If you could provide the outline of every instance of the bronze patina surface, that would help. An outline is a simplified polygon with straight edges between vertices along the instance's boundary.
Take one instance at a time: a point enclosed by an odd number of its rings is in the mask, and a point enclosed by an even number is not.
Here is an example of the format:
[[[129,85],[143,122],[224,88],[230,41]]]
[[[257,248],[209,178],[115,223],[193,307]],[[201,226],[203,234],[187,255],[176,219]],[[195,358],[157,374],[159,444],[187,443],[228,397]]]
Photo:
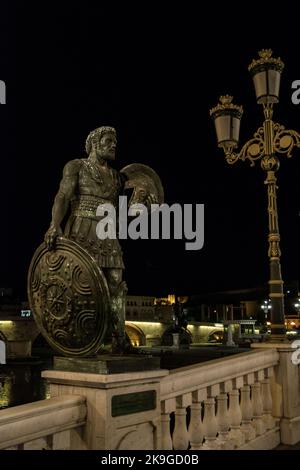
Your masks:
[[[33,257],[29,271],[28,282],[29,301],[38,327],[51,346],[60,353],[72,356],[78,356],[92,354],[98,350],[105,335],[109,310],[109,292],[106,280],[103,273],[93,258],[75,242],[59,237],[56,241],[56,250],[49,251],[44,243],[37,249]]]
[[[110,352],[123,354],[134,351],[125,332],[125,304],[127,289],[123,276],[124,267],[121,248],[117,238],[98,239],[96,228],[100,218],[97,214],[97,206],[108,203],[117,209],[119,196],[128,188],[133,188],[133,194],[129,204],[142,203],[149,207],[153,203],[163,203],[163,189],[158,175],[149,166],[138,164],[129,165],[119,172],[109,165],[115,158],[117,140],[115,128],[102,126],[89,133],[86,142],[86,150],[88,157],[69,161],[65,166],[59,189],[53,204],[51,224],[45,236],[45,244],[40,247],[35,254],[29,271],[28,288],[28,295],[31,308],[42,333],[46,339],[59,353],[69,356],[87,356],[97,351],[104,342],[106,331],[106,343],[110,342],[111,346]],[[79,258],[74,258],[74,253],[70,253],[69,246],[78,247]],[[69,208],[70,214],[64,228],[63,223]],[[66,238],[74,244],[67,245]]]
[[[111,407],[111,411],[112,417],[122,416],[135,413],[152,410],[156,408],[156,390],[147,390],[149,391],[139,392],[112,396]]]

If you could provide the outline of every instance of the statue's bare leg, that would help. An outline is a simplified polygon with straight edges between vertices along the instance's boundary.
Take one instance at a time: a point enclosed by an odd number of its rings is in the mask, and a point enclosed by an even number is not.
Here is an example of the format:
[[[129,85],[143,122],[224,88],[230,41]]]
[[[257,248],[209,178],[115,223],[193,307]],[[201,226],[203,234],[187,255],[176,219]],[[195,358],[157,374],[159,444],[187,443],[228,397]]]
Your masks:
[[[122,281],[122,269],[112,268],[103,270],[106,276],[107,281],[110,293],[110,298],[111,324],[110,328],[112,331],[112,353],[124,353],[126,349],[125,319],[126,298],[127,290],[127,286],[125,281]]]

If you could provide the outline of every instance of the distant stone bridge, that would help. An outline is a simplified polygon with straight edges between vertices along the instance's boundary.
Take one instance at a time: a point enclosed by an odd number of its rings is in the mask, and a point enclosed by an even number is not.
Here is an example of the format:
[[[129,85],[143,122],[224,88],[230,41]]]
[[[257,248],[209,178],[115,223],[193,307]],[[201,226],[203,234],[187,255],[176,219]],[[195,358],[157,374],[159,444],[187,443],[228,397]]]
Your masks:
[[[33,318],[26,318],[14,316],[1,316],[0,323],[0,338],[6,343],[7,355],[8,358],[23,357],[30,357],[32,345],[33,342],[39,334],[39,331]]]
[[[23,357],[30,357],[33,343],[40,333],[36,324],[33,318],[11,316],[1,317],[0,324],[0,337],[6,344],[6,354],[8,358]],[[126,329],[131,341],[134,346],[157,346],[161,345],[161,339],[165,331],[171,326],[171,322],[130,321],[126,321]],[[222,329],[221,325],[217,326],[213,324],[207,324],[192,322],[187,328],[191,335],[193,343],[205,342],[209,340],[210,335]]]

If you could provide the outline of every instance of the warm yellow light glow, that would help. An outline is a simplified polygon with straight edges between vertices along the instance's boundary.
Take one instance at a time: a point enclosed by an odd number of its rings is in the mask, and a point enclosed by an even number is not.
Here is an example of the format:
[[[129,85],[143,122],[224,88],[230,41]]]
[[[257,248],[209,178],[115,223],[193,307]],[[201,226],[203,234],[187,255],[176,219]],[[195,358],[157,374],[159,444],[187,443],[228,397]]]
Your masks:
[[[12,379],[11,377],[7,377],[2,385],[0,397],[0,409],[3,408],[8,407],[10,404],[10,400],[12,396]]]
[[[216,328],[215,325],[198,325],[202,328],[211,329]],[[223,328],[223,325],[222,326]]]
[[[224,325],[220,323],[215,323],[214,326],[216,327],[220,327],[221,329]]]
[[[6,325],[11,324],[13,323],[13,321],[7,320],[6,320],[0,320],[0,324],[8,324]]]
[[[168,297],[168,301],[170,304],[174,304],[176,300],[175,297],[175,295],[173,294],[169,294]]]
[[[213,330],[213,329],[217,327],[216,326],[212,324],[213,325],[204,325],[200,324],[196,325],[192,324],[188,324],[187,327],[190,328],[197,328]],[[223,325],[220,324],[219,328],[222,327],[223,329]]]
[[[159,325],[163,324],[159,322],[143,321],[127,320],[129,321],[125,321],[125,324],[135,324],[152,325]]]
[[[266,322],[267,326],[270,326],[271,324],[272,323],[268,321]]]

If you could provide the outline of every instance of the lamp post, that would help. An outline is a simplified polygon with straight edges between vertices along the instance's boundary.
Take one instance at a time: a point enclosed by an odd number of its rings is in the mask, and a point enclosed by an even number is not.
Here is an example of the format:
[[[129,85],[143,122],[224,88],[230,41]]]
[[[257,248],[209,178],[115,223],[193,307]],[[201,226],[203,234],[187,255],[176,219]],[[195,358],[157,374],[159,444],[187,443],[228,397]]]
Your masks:
[[[262,303],[261,308],[264,312],[264,317],[263,321],[264,323],[268,323],[268,316],[269,312],[271,309],[271,304],[270,300],[264,300],[263,305]]]
[[[220,103],[209,111],[215,123],[218,145],[223,149],[227,163],[233,164],[240,160],[249,160],[251,167],[259,160],[261,167],[266,173],[265,185],[267,185],[269,230],[268,240],[269,244],[268,254],[270,263],[269,295],[271,302],[271,341],[285,340],[284,294],[280,260],[281,255],[277,203],[277,194],[276,174],[280,165],[278,155],[292,156],[293,147],[300,147],[300,134],[293,130],[287,130],[283,125],[273,122],[273,105],[279,101],[280,78],[284,65],[280,58],[272,58],[272,49],[259,51],[259,59],[253,60],[248,69],[252,75],[258,104],[262,104],[264,115],[263,125],[256,131],[251,139],[247,141],[238,153],[233,150],[238,146],[240,123],[243,112],[243,107],[232,103],[232,97],[228,95],[220,97]]]

